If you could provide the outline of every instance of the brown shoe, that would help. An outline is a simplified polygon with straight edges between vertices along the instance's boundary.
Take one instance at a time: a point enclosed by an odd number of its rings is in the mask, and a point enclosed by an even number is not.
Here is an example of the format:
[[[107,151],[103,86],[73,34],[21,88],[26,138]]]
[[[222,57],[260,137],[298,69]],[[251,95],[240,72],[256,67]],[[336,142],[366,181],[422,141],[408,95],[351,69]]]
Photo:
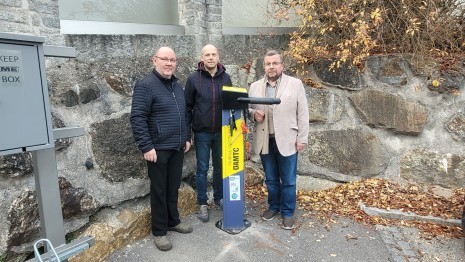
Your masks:
[[[174,227],[170,227],[169,226],[168,231],[173,231],[184,234],[191,233],[193,230],[192,226],[189,225],[185,223],[181,223]]]
[[[287,230],[290,230],[294,228],[294,217],[292,216],[290,217],[283,217],[283,228]]]
[[[269,209],[265,211],[261,216],[263,220],[268,221],[273,219],[275,215],[276,216],[279,212],[280,211],[273,211]]]
[[[171,243],[166,236],[155,236],[154,238],[154,242],[157,248],[161,251],[167,251],[173,248]]]

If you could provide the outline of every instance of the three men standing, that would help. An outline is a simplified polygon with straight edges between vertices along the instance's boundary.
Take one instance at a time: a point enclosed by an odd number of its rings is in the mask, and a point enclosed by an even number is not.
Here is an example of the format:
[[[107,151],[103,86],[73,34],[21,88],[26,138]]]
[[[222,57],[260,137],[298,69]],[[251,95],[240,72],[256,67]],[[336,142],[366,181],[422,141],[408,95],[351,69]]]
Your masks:
[[[188,77],[184,91],[174,75],[177,61],[175,52],[170,47],[161,47],[152,58],[154,69],[152,73],[135,84],[131,112],[131,124],[134,137],[146,160],[150,182],[151,226],[157,248],[163,251],[171,249],[173,244],[165,237],[168,230],[187,234],[193,231],[192,226],[180,222],[178,208],[178,191],[181,181],[184,154],[191,148],[191,127],[194,133],[197,161],[197,201],[200,206],[199,219],[204,222],[209,222],[209,213],[207,203],[207,175],[211,152],[213,167],[214,204],[222,209],[223,193],[221,136],[222,122],[222,86],[232,86],[231,78],[219,61],[218,49],[212,45],[205,45],[202,50],[197,70]],[[284,229],[294,228],[294,214],[296,203],[296,179],[298,151],[302,150],[308,142],[309,124],[309,115],[305,90],[300,80],[283,74],[284,67],[281,55],[275,51],[270,51],[264,56],[265,77],[250,85],[249,97],[281,98],[281,105],[264,105],[252,104],[248,112],[254,123],[254,132],[253,149],[260,157],[265,171],[269,208],[262,215],[263,220],[270,220],[280,212],[282,216]]]

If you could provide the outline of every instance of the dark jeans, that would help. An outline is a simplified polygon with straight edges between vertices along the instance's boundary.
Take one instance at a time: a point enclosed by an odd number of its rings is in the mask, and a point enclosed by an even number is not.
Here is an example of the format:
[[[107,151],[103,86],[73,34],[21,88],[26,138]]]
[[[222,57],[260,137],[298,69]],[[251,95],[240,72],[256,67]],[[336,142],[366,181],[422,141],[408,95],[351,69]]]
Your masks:
[[[269,209],[273,211],[279,211],[283,217],[290,217],[294,215],[296,204],[296,178],[298,153],[286,157],[281,155],[279,152],[274,138],[270,138],[269,143],[269,154],[260,154],[261,159],[265,174],[265,182],[267,186],[268,194],[268,199]]]
[[[178,191],[181,183],[183,160],[184,154],[183,150],[178,151],[174,150],[169,150],[165,151],[157,151],[157,163],[147,162],[148,169],[148,173],[150,180],[150,192],[151,216],[152,234],[155,236],[162,236],[166,235],[168,227],[173,227],[180,224],[179,214],[177,205],[178,203]]]
[[[196,182],[197,190],[197,200],[199,205],[206,205],[208,200],[207,193],[207,173],[209,168],[210,152],[211,150],[213,170],[213,182],[214,200],[218,201],[223,198],[222,159],[221,158],[222,150],[221,132],[214,133],[204,132],[194,132],[194,143],[196,152],[197,164]]]

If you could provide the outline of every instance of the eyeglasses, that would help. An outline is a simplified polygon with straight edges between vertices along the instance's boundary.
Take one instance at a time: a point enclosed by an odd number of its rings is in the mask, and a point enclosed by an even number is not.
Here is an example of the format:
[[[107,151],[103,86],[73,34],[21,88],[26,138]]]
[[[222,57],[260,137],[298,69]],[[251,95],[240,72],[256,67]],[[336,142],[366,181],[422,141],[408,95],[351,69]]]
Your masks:
[[[178,61],[176,59],[162,58],[163,57],[154,56],[164,62],[166,65],[168,62],[175,63]]]
[[[281,62],[277,62],[269,63],[270,62],[264,64],[266,68],[267,67],[271,67],[271,66],[275,67],[283,63]]]

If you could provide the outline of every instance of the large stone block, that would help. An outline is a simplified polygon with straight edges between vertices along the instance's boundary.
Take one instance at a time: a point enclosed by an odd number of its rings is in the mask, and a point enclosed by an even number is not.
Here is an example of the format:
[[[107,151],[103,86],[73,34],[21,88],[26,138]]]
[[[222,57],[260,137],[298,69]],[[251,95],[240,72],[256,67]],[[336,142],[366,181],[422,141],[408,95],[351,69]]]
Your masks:
[[[13,33],[32,34],[33,28],[26,24],[14,23],[6,21],[1,21],[0,19],[0,27],[3,33],[4,32]]]
[[[8,232],[1,232],[0,238],[7,239],[7,247],[10,252],[9,257],[15,257],[21,254],[31,251],[31,243],[39,238],[40,228],[40,221],[37,197],[35,191],[26,190],[17,196],[17,198],[13,200],[8,209],[7,218],[8,228]],[[63,177],[59,177],[59,185],[63,219],[81,217],[92,214],[100,208],[99,204],[96,201],[84,188],[79,188],[75,187]],[[78,228],[83,225],[77,225]]]
[[[101,83],[97,77],[98,71],[92,69],[101,68],[101,67],[97,65],[83,63],[79,61],[71,59],[63,63],[57,62],[47,68],[47,79],[49,88],[50,100],[52,105],[60,106],[73,107],[82,104],[86,104],[96,100],[102,95],[98,85]]]
[[[417,148],[412,150],[405,152],[400,161],[400,176],[405,179],[429,185],[437,185],[448,188],[465,187],[465,155],[461,155],[446,153],[441,153],[428,150],[424,148]]]
[[[0,5],[4,5],[14,7],[21,7],[22,5],[22,1],[14,0],[0,0]]]
[[[353,90],[359,90],[363,88],[363,82],[360,74],[356,68],[347,66],[346,64],[341,65],[341,67],[330,71],[330,66],[333,60],[321,60],[323,61],[318,61],[313,64],[313,70],[318,77],[325,85],[342,89]]]
[[[181,217],[183,217],[193,213],[198,210],[197,209],[197,195],[193,188],[189,185],[183,182],[182,182],[179,190],[178,203],[178,209]]]
[[[249,161],[246,161],[246,165],[244,170],[245,174],[245,182],[246,186],[252,186],[260,184],[264,181],[265,178],[264,171],[257,167],[253,165],[251,165]]]
[[[18,247],[25,243],[29,243],[38,237],[40,228],[39,211],[35,192],[29,190],[24,192],[11,203],[8,214],[7,223],[9,223],[8,241],[7,241],[9,249],[13,247]]]
[[[335,182],[324,179],[315,178],[310,176],[305,176],[299,175],[301,176],[297,176],[297,190],[300,190],[308,192],[309,191],[320,191],[325,190],[336,187],[337,186],[341,184],[336,182]]]
[[[12,177],[25,176],[23,175],[29,174],[33,171],[32,162],[32,157],[30,153],[21,153],[19,154],[15,154],[3,156],[0,156],[0,176],[4,178],[7,176]]]
[[[403,86],[407,84],[409,78],[410,66],[406,60],[403,57],[394,55],[387,55],[385,56],[375,56],[369,57],[366,63],[368,69],[374,76],[377,80],[383,83],[390,85],[399,86]]]
[[[211,13],[207,13],[206,16],[206,21],[208,22],[212,22],[221,21],[222,17],[220,12],[220,14]]]
[[[59,12],[58,7],[58,1],[40,0],[29,0],[29,6],[30,10],[36,12],[44,14],[49,14],[54,15],[58,17]]]
[[[63,177],[59,177],[59,182],[60,196],[62,204],[62,211],[64,219],[86,215],[91,215],[100,208],[98,201],[91,196],[84,188],[74,187],[67,179]]]
[[[79,104],[79,95],[73,90],[68,90],[66,91],[60,95],[60,103],[66,106],[67,107],[71,107],[75,106]]]
[[[93,83],[89,83],[91,84],[87,86],[81,89],[80,88],[79,99],[79,103],[84,104],[86,104],[96,100],[100,97],[100,91],[97,85]]]
[[[98,77],[102,76],[111,89],[123,96],[127,97],[132,95],[133,88],[135,83],[139,80],[146,76],[147,74],[151,73],[153,65],[150,63],[149,59],[120,58],[116,58],[111,61],[103,60],[96,62],[99,66],[100,69],[96,72]]]
[[[149,202],[148,196],[141,200],[131,200],[115,209],[106,208],[94,217],[94,223],[78,235],[81,236],[89,235],[95,237],[96,244],[88,250],[68,260],[72,262],[105,261],[110,254],[119,249],[151,234],[151,220]],[[179,202],[178,207],[181,217],[193,213],[197,208],[195,191],[189,185],[182,183],[179,193]]]
[[[426,83],[429,90],[443,94],[448,94],[459,95],[465,88],[465,64],[463,61],[451,59],[450,61],[443,61],[443,62],[440,68],[435,70],[429,78],[430,78]],[[439,85],[433,85],[434,80],[438,81]]]
[[[60,22],[59,18],[53,16],[51,17],[42,17],[42,22],[45,27],[60,29]]]
[[[28,15],[28,13],[24,10],[6,9],[8,10],[2,10],[2,12],[0,12],[0,20],[17,23],[27,24],[29,20]]]
[[[104,78],[107,83],[110,87],[112,89],[118,93],[127,96],[131,94],[132,88],[133,87],[126,87],[126,91],[125,88],[123,86],[123,81],[122,77],[108,72],[104,72],[103,75]]]
[[[35,13],[31,15],[31,21],[33,26],[36,27],[40,27],[42,22],[42,18],[39,13]]]
[[[454,116],[450,122],[446,124],[446,126],[447,130],[451,133],[453,138],[458,141],[465,142],[465,114],[463,113],[459,113]]]
[[[108,256],[115,251],[120,248],[145,237],[150,233],[150,210],[147,208],[143,210],[133,210],[131,207],[126,209],[113,211],[114,212],[106,211],[108,218],[109,219],[94,223],[83,232],[82,236],[88,235],[94,237],[96,244],[89,249],[69,259],[70,262],[105,261]]]
[[[332,93],[328,90],[322,89],[308,88],[309,92],[308,103],[309,110],[310,122],[314,122],[333,123],[339,121],[344,110],[343,103],[340,97],[336,94]]]
[[[226,71],[231,77],[232,85],[238,87],[243,87],[248,88],[247,77],[248,75],[244,66],[234,65],[224,65],[226,69]]]
[[[420,134],[426,124],[428,116],[428,111],[426,107],[415,101],[410,101],[400,96],[381,91],[366,89],[350,97],[353,104],[363,122],[369,126],[374,127],[384,128],[392,130],[396,133],[415,135]]]
[[[354,129],[334,130],[311,132],[309,138],[309,145],[307,149],[299,155],[299,170],[301,175],[310,175],[315,177],[328,179],[336,181],[349,181],[381,175],[386,169],[390,161],[390,157],[389,153],[378,137],[368,128],[363,126]]]
[[[140,152],[137,148],[132,135],[130,123],[129,114],[127,113],[118,118],[106,120],[102,122],[93,124],[91,133],[92,139],[92,146],[96,162],[97,162],[103,177],[112,182],[120,182],[132,178],[147,178],[146,165]]]
[[[207,0],[205,1],[207,5],[213,5],[221,7],[222,3],[222,0]]]
[[[185,181],[194,178],[195,172],[196,172],[197,162],[195,150],[195,145],[185,154],[184,158],[183,163],[182,180]]]

